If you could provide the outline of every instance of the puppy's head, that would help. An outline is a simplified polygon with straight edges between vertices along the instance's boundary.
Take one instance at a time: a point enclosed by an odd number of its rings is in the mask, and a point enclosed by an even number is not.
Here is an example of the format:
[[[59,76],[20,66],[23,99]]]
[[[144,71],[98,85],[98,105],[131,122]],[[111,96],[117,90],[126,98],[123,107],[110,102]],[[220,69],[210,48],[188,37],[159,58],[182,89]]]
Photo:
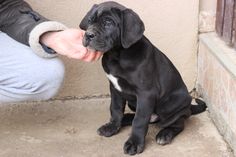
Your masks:
[[[128,48],[142,38],[144,30],[144,25],[142,21],[136,13],[129,9],[115,2],[105,2],[98,5],[95,4],[83,19],[80,24],[80,28],[87,31],[86,32],[83,39],[83,45],[90,49],[97,50],[102,52],[106,52],[114,48],[121,47]]]

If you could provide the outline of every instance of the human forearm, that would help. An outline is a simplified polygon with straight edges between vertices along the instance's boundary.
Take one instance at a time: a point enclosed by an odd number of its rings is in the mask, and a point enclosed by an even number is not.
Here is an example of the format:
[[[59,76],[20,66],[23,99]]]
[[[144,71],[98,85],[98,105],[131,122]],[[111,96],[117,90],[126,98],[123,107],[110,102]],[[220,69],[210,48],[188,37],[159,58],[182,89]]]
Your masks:
[[[67,28],[62,24],[58,22],[52,21],[50,21],[36,12],[32,10],[32,9],[29,4],[21,0],[8,0],[6,1],[2,1],[0,7],[0,30],[6,33],[11,37],[16,40],[26,45],[28,45],[32,48],[35,53],[42,57],[53,57],[56,55],[47,54],[42,47],[39,42],[39,40],[40,36],[46,32],[50,31],[54,31],[63,30]]]
[[[83,47],[82,43],[82,39],[84,31],[77,29],[69,29],[61,23],[54,21],[50,21],[36,12],[32,10],[29,4],[28,4],[22,0],[0,0],[0,30],[6,33],[14,39],[26,45],[28,45],[32,48],[33,52],[42,57],[49,58],[54,57],[59,54],[66,56],[70,58],[81,59],[85,61],[92,61],[98,59],[101,55],[101,53],[90,52],[87,48]],[[44,45],[51,48],[58,53],[49,53],[45,50]]]

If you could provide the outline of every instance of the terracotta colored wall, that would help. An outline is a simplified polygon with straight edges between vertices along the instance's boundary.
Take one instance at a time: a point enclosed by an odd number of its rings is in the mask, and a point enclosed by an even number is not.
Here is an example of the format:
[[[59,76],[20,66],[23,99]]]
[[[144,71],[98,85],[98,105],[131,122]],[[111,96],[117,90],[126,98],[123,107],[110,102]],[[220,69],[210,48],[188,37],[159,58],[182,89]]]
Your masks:
[[[218,37],[216,33],[208,33],[200,35],[199,51],[198,60],[198,78],[197,85],[199,93],[202,95],[207,103],[209,111],[213,121],[224,138],[230,145],[236,155],[236,124],[235,126],[236,118],[236,57],[235,50],[229,47]]]
[[[129,0],[117,0],[117,1],[131,8],[138,13],[145,23],[146,28],[145,35],[161,50],[172,60],[179,70],[188,86],[189,90],[193,89],[196,77],[196,64],[197,46],[198,24],[198,18],[199,0],[150,0],[148,1],[138,0],[133,1]],[[82,63],[81,61],[71,60],[63,58],[65,62],[67,73],[64,86],[58,96],[60,97],[73,96],[98,95],[108,93],[108,84],[101,67],[100,63]],[[85,0],[43,0],[39,1],[31,0],[26,0],[31,4],[34,9],[49,18],[60,21],[71,27],[78,27],[79,24],[82,18],[94,3],[98,3],[105,0],[95,0],[91,1]]]

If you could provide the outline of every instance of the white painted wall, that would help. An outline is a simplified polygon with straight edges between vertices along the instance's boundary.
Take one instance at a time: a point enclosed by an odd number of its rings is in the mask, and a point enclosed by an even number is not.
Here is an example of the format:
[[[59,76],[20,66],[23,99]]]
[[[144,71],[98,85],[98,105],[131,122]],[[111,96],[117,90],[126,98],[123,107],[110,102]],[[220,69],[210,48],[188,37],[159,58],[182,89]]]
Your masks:
[[[145,35],[161,50],[172,60],[180,72],[190,91],[194,87],[196,76],[196,70],[197,68],[196,61],[198,42],[197,43],[198,33],[198,24],[199,0],[150,0],[146,1],[142,0],[115,0],[131,8],[138,13],[145,23],[146,28]],[[66,68],[67,74],[64,86],[58,97],[73,96],[96,95],[109,93],[108,88],[107,79],[101,67],[100,63],[83,63],[80,61],[67,59],[63,58],[66,64]],[[38,1],[34,0],[27,0],[35,10],[49,18],[60,21],[71,27],[79,27],[79,24],[82,18],[94,3],[102,2],[105,0],[53,0],[42,0]]]

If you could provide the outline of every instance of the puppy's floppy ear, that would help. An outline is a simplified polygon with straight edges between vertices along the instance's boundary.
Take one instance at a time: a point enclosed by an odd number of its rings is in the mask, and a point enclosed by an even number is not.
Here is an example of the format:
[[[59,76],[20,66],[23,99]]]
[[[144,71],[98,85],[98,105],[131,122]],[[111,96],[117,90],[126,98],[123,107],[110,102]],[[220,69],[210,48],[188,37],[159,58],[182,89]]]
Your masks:
[[[143,23],[139,16],[133,11],[129,9],[126,9],[122,11],[122,15],[123,27],[121,25],[121,43],[124,48],[128,48],[129,47],[133,44],[135,43],[142,38],[145,28]]]
[[[97,4],[94,4],[92,8],[90,10],[85,16],[82,20],[79,26],[81,29],[86,30],[88,27],[88,23],[89,25],[90,20],[94,19],[94,18],[96,15],[96,13],[98,6]]]

